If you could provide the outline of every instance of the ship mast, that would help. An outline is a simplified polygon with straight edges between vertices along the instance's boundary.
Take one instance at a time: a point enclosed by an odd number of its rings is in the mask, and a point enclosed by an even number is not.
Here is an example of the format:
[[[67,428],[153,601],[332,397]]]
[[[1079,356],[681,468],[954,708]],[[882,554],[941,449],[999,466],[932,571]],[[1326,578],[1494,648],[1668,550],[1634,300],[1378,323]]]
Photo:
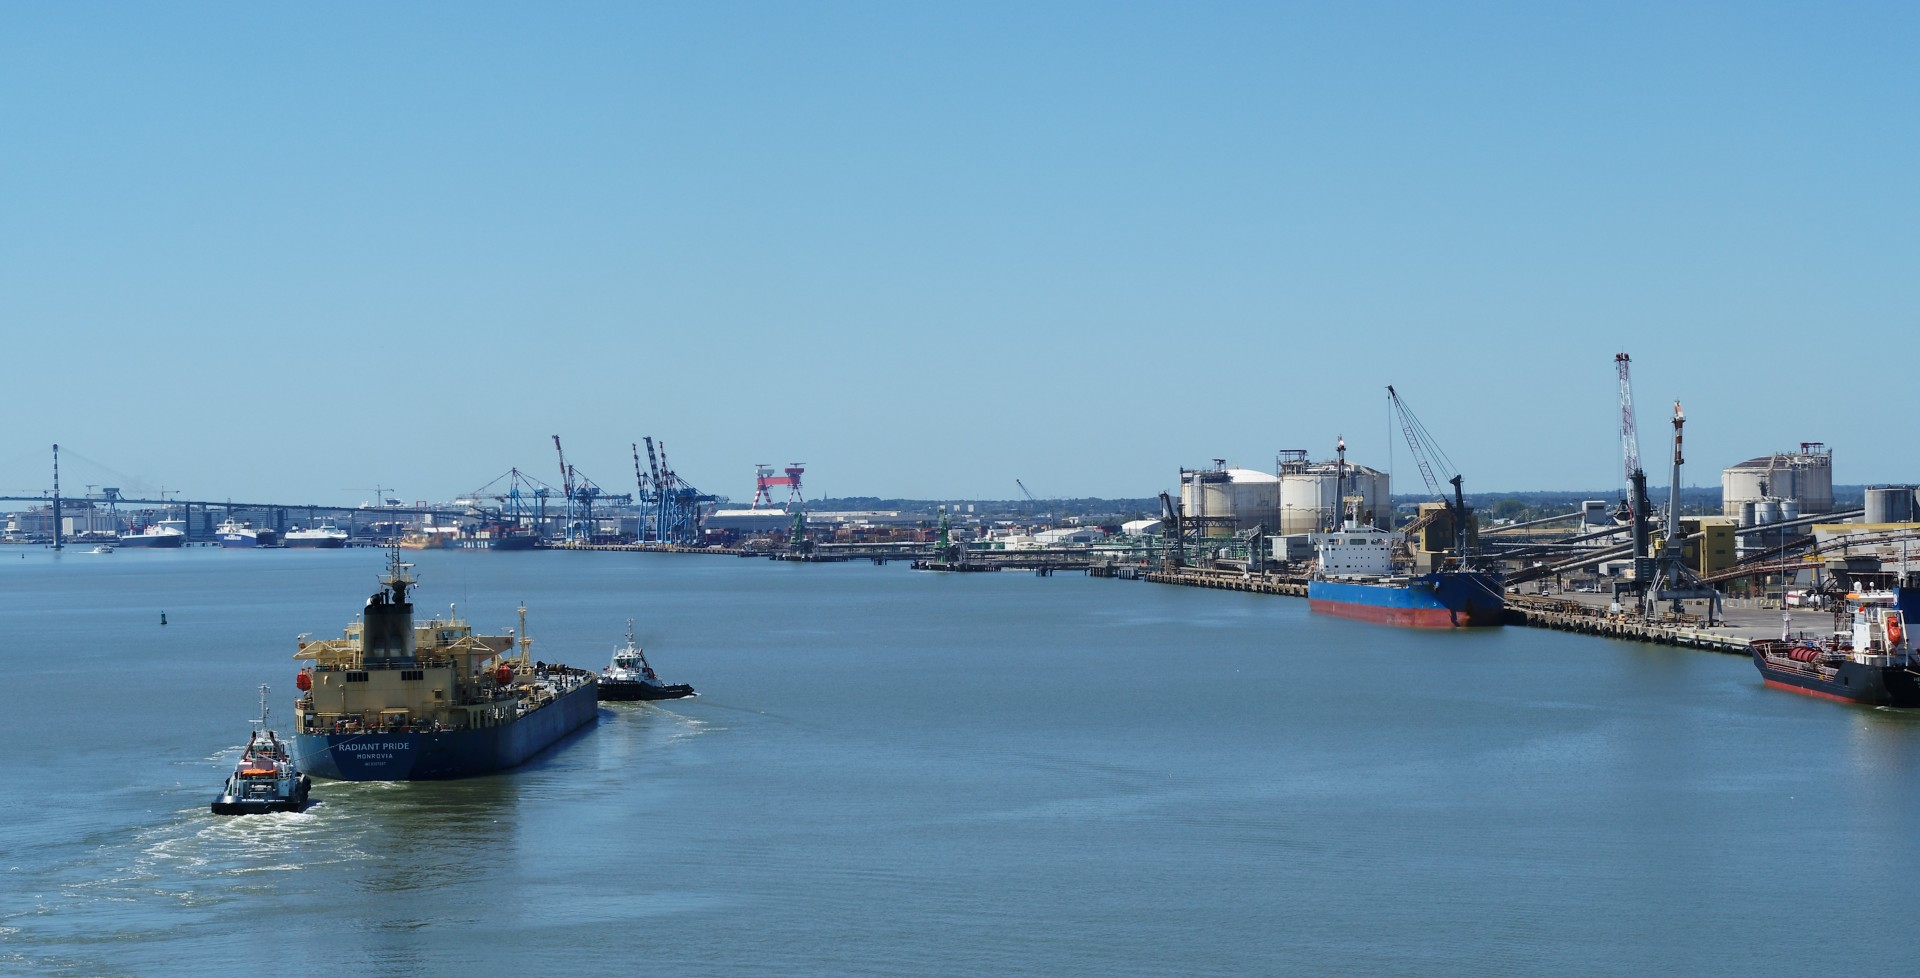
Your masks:
[[[518,607],[519,623],[519,646],[520,650],[519,663],[520,668],[524,670],[528,667],[530,647],[533,641],[528,637],[525,623],[527,610],[523,603]]]

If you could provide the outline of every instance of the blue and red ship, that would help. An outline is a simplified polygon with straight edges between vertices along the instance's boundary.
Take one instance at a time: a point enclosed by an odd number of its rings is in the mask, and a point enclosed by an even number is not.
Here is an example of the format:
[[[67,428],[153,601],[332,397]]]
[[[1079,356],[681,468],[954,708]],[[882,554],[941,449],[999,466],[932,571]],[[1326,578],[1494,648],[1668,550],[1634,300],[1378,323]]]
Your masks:
[[[1494,626],[1503,623],[1505,602],[1500,575],[1484,571],[1443,571],[1400,578],[1389,577],[1371,580],[1312,580],[1307,587],[1311,611],[1381,624],[1409,627],[1444,628]]]

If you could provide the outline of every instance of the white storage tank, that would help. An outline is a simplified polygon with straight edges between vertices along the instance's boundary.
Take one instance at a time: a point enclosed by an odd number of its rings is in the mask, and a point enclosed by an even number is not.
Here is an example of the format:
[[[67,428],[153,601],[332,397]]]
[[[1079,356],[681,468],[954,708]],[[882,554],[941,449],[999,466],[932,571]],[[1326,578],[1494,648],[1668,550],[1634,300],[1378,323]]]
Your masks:
[[[1794,501],[1800,514],[1813,515],[1833,512],[1832,452],[1821,443],[1801,443],[1799,452],[1780,452],[1751,459],[1723,470],[1723,515],[1741,514],[1743,502],[1769,498]]]
[[[1269,533],[1276,531],[1279,525],[1280,479],[1274,474],[1250,469],[1226,467],[1222,464],[1210,470],[1184,470],[1182,474],[1181,499],[1185,517],[1207,521],[1202,526],[1215,530],[1224,529],[1228,520],[1233,530],[1246,530],[1258,525],[1265,527]]]
[[[1341,494],[1362,496],[1362,523],[1390,529],[1390,483],[1386,473],[1363,465],[1347,464],[1343,488],[1338,462],[1327,462],[1284,464],[1279,477],[1278,510],[1279,532],[1283,534],[1311,533],[1334,527],[1340,519]]]
[[[1894,486],[1874,486],[1866,489],[1864,522],[1869,524],[1914,522],[1916,488],[1910,485]]]
[[[1232,518],[1234,514],[1228,476],[1223,467],[1210,470],[1183,470],[1181,476],[1181,501],[1184,516],[1190,520]]]

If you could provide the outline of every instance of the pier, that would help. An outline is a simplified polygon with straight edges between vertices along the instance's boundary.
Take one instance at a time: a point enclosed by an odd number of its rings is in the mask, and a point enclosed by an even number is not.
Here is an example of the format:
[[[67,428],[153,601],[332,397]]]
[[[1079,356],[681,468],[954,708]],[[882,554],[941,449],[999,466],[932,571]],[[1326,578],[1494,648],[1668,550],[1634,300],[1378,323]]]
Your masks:
[[[1507,595],[1506,625],[1531,627],[1746,656],[1752,640],[1779,636],[1783,624],[1776,609],[1736,607],[1724,610],[1727,623],[1711,626],[1700,620],[1648,620],[1609,612],[1602,596],[1581,596],[1594,600]],[[1139,577],[1151,583],[1208,588],[1305,598],[1308,580],[1305,576],[1182,568],[1175,570],[1150,570]],[[1825,613],[1809,613],[1810,619],[1825,619]]]

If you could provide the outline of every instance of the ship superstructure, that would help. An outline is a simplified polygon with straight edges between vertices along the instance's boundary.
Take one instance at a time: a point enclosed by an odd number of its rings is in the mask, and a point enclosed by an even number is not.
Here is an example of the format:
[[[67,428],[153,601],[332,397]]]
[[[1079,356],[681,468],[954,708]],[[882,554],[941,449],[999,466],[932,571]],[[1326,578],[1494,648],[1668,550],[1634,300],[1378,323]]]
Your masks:
[[[522,607],[518,634],[480,635],[451,608],[447,617],[415,622],[409,591],[418,581],[395,548],[379,590],[368,599],[361,619],[349,625],[342,638],[300,642],[295,658],[310,664],[298,676],[296,749],[303,769],[316,776],[347,780],[411,780],[462,777],[515,766],[597,716],[595,677],[586,671],[532,663]]]

